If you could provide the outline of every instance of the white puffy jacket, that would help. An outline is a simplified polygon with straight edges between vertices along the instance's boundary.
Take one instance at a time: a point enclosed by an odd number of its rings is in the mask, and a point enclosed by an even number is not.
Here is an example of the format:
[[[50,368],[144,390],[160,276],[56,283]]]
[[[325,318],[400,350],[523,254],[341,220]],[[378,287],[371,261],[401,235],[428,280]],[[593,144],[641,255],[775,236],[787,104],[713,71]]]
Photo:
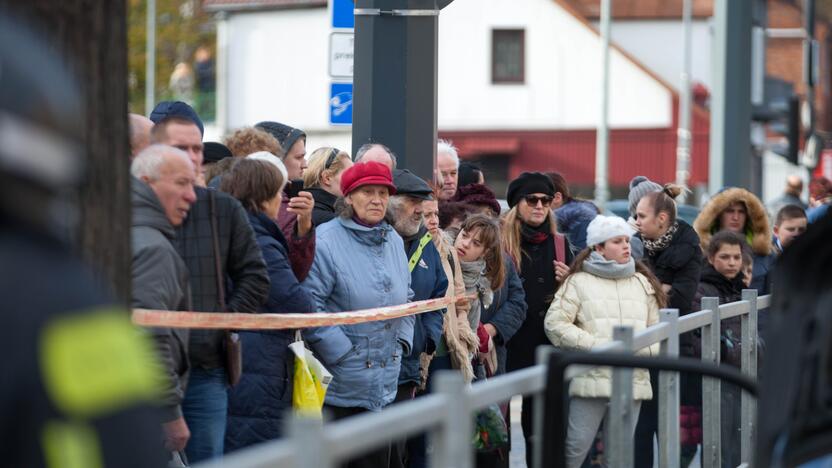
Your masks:
[[[614,326],[630,326],[637,333],[658,321],[658,305],[654,289],[646,277],[639,273],[627,278],[614,280],[602,278],[586,272],[578,272],[569,276],[566,281],[559,289],[545,317],[544,325],[547,336],[555,346],[583,350],[588,350],[612,341]],[[599,367],[573,379],[570,388],[570,395],[587,398],[609,398],[611,394],[611,368]],[[633,376],[633,395],[636,400],[652,400],[652,391],[648,372],[644,369],[635,369]],[[658,344],[637,352],[642,355],[658,355]]]

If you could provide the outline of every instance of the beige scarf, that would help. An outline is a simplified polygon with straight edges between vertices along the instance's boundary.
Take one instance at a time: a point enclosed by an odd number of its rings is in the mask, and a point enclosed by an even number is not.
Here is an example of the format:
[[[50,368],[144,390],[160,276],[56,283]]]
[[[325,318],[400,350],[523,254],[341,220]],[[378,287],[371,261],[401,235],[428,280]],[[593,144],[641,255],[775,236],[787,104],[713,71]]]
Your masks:
[[[474,375],[471,360],[480,345],[477,335],[471,330],[468,319],[470,304],[466,301],[449,305],[444,316],[443,333],[453,368],[459,369],[465,382],[472,382]],[[433,236],[433,240],[442,260],[442,265],[448,280],[448,287],[445,297],[453,297],[465,294],[465,287],[462,276],[460,262],[448,238],[444,235]],[[420,359],[420,367],[423,386],[426,381],[428,367],[433,356],[423,353]],[[453,269],[448,258],[449,254],[453,256],[454,264]]]

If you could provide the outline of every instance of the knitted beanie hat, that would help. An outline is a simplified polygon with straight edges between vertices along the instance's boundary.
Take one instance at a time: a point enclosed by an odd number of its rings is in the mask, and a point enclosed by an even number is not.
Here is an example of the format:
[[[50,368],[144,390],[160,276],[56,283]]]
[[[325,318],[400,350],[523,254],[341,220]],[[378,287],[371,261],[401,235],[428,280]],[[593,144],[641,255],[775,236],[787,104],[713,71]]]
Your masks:
[[[283,149],[284,153],[288,153],[297,140],[301,138],[306,139],[306,135],[302,130],[294,128],[284,124],[272,121],[262,121],[254,126],[267,132],[277,139]]]
[[[630,189],[628,197],[629,204],[628,207],[630,215],[635,218],[636,209],[638,204],[642,197],[650,193],[662,191],[663,187],[644,176],[636,176],[630,181],[629,188]]]

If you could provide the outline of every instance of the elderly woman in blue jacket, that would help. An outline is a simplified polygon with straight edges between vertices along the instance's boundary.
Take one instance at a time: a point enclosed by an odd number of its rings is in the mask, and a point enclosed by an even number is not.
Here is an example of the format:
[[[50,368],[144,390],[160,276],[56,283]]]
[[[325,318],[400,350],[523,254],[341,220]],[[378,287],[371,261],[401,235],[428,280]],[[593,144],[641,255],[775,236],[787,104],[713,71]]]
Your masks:
[[[341,175],[341,186],[346,206],[340,216],[317,227],[316,254],[311,270],[303,285],[310,293],[317,311],[336,312],[405,304],[411,296],[408,262],[402,239],[384,219],[390,194],[396,192],[388,166],[375,162],[357,163]],[[402,318],[344,326],[334,326],[306,336],[307,341],[333,376],[326,395],[325,404],[336,419],[367,411],[379,411],[395,399],[402,356],[411,352],[414,327],[414,316]],[[387,466],[387,450],[370,455],[352,466]]]
[[[294,360],[287,346],[295,339],[291,330],[244,331],[239,334],[243,345],[243,373],[239,383],[230,391],[224,450],[228,452],[280,437],[284,418],[292,407],[292,388],[290,384]],[[265,151],[235,162],[229,173],[222,178],[221,189],[239,200],[245,208],[267,267],[270,281],[270,288],[266,303],[260,307],[260,312],[272,313],[310,312],[313,308],[311,298],[295,277],[288,259],[287,242],[276,223],[284,186],[287,179],[285,166],[277,157]]]

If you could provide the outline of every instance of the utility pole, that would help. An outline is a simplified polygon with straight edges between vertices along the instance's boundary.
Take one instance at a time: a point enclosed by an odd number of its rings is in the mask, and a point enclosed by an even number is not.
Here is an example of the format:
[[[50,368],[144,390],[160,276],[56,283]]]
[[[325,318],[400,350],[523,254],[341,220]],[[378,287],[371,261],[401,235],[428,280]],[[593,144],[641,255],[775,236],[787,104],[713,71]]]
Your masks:
[[[148,116],[155,106],[155,64],[156,48],[155,44],[156,24],[156,0],[147,0],[147,7],[146,30],[147,35],[146,42],[146,69],[145,92],[145,114]]]
[[[751,163],[750,123],[751,115],[751,29],[752,5],[750,1],[716,0],[714,6],[714,36],[713,63],[714,82],[711,103],[711,122],[709,166],[709,191],[712,195],[725,186],[749,187]]]
[[[681,75],[681,82],[677,136],[676,184],[687,188],[690,173],[690,165],[692,149],[691,108],[691,86],[692,54],[691,50],[692,36],[692,0],[684,0],[683,7],[683,67]],[[679,203],[684,203],[687,193],[683,191],[679,198]]]
[[[406,168],[426,180],[433,180],[437,135],[438,28],[439,11],[453,0],[355,0],[355,21],[353,113],[352,137],[353,155],[362,144],[370,142],[383,143],[398,155],[398,168]]]
[[[609,199],[608,177],[609,147],[608,113],[609,107],[609,52],[611,13],[611,0],[601,0],[601,14],[600,31],[602,44],[601,103],[598,128],[596,134],[595,196],[596,205],[602,210]]]

